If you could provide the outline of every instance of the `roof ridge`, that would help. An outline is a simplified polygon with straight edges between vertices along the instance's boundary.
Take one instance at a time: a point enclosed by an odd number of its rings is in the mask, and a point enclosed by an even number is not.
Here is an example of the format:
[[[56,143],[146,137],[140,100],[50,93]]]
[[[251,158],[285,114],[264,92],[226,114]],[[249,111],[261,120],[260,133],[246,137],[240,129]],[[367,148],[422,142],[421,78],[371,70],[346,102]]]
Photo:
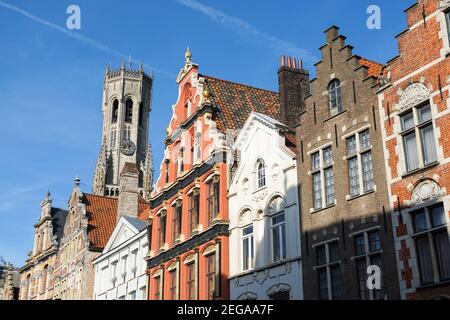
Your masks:
[[[371,59],[366,58],[361,56],[360,59],[361,60],[366,60],[366,61],[374,63],[380,66],[383,66],[384,64]]]
[[[219,81],[225,82],[229,83],[243,86],[257,90],[269,92],[278,95],[279,93],[279,92],[267,89],[261,88],[259,88],[255,86],[250,85],[232,81],[223,79],[216,77],[206,75],[202,74],[199,74],[199,76],[212,79]]]
[[[82,193],[86,196],[89,196],[98,198],[112,200],[116,201],[119,199],[115,198],[105,196],[97,195],[96,195],[88,193]]]

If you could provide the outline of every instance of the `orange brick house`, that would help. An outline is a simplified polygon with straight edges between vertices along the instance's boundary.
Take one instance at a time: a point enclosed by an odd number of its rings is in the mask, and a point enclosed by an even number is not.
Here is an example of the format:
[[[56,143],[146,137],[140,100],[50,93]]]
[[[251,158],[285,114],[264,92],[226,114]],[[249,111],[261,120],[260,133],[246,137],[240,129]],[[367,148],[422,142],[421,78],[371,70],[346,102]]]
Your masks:
[[[450,0],[420,0],[406,10],[408,26],[406,30],[397,36],[400,54],[389,62],[384,71],[383,85],[378,94],[380,118],[382,123],[383,139],[389,193],[401,294],[402,299],[430,299],[450,296],[450,244],[449,240],[450,222],[450,197],[448,193],[450,189],[450,139],[448,133],[450,129],[450,41]]]
[[[186,61],[177,78],[179,93],[177,101],[173,106],[173,115],[167,130],[164,158],[161,164],[160,173],[150,200],[151,214],[149,220],[149,253],[147,259],[149,279],[149,300],[192,300],[229,299],[229,224],[228,201],[227,197],[229,176],[233,171],[233,166],[229,166],[227,161],[229,146],[233,143],[234,131],[241,128],[252,111],[265,113],[278,118],[279,114],[278,93],[255,88],[198,74],[198,65],[191,62],[191,54],[189,48],[186,54]]]

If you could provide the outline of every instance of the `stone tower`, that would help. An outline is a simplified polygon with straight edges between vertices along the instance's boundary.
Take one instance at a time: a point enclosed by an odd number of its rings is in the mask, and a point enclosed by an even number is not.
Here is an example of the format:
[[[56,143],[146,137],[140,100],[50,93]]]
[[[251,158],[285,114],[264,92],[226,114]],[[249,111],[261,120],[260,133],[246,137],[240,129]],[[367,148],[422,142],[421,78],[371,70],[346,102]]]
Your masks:
[[[152,157],[148,134],[149,128],[149,114],[152,108],[151,102],[153,77],[145,73],[142,65],[136,70],[124,67],[126,63],[122,62],[121,69],[111,70],[108,64],[105,74],[102,109],[103,115],[102,142],[93,180],[93,194],[112,197],[119,197],[119,179],[120,173],[126,163],[134,163],[139,170],[139,192],[145,199],[151,189],[153,173]]]

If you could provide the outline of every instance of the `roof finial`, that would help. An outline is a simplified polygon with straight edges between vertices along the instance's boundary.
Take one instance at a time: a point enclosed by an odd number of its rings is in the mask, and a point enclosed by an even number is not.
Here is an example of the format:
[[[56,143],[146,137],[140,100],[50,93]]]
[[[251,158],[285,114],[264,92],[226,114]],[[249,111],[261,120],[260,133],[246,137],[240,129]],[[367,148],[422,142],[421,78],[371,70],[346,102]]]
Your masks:
[[[142,62],[141,61],[139,69],[142,73],[144,70],[144,66]]]
[[[79,186],[81,182],[81,180],[79,176],[77,175],[75,179],[74,180],[76,186],[79,187]]]
[[[191,61],[192,54],[190,49],[188,46],[185,54],[186,62],[186,63],[190,63]]]
[[[110,71],[110,65],[108,62],[106,69],[106,73],[107,75]]]
[[[122,58],[121,65],[121,69],[124,70],[125,70],[125,60],[126,59]]]

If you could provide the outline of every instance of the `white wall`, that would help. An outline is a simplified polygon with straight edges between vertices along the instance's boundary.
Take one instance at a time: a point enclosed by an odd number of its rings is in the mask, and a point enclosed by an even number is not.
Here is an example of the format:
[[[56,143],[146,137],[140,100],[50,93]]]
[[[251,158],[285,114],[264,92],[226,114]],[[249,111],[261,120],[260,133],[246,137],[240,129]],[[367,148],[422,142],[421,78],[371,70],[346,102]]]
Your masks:
[[[241,160],[229,190],[230,230],[230,247],[233,251],[230,255],[230,299],[236,299],[249,291],[260,299],[268,299],[267,292],[275,286],[281,285],[280,289],[290,285],[290,299],[302,299],[301,256],[298,193],[295,154],[284,146],[284,137],[280,136],[277,129],[271,126],[262,119],[258,122],[257,118],[247,123],[237,140],[237,145],[241,153]],[[269,205],[272,199],[279,196],[283,199],[285,206],[286,247],[287,255],[285,260],[274,263],[272,256],[272,244],[271,217],[269,211]],[[244,272],[242,266],[242,227],[252,223],[254,229],[255,269]],[[257,171],[256,164],[258,159],[263,159],[266,166],[266,187],[258,190],[257,185]],[[248,209],[252,214],[242,222],[241,213]]]
[[[146,229],[117,247],[104,254],[94,262],[95,277],[94,300],[118,300],[123,297],[127,300],[133,299],[130,295],[132,292],[136,292],[136,300],[146,300],[147,286],[146,263],[144,259],[147,252],[147,236]],[[136,264],[136,269],[133,273],[133,264],[132,253],[137,251]],[[116,281],[112,282],[113,274],[113,264],[117,263]],[[125,269],[123,266],[123,258],[127,256],[127,264]]]

